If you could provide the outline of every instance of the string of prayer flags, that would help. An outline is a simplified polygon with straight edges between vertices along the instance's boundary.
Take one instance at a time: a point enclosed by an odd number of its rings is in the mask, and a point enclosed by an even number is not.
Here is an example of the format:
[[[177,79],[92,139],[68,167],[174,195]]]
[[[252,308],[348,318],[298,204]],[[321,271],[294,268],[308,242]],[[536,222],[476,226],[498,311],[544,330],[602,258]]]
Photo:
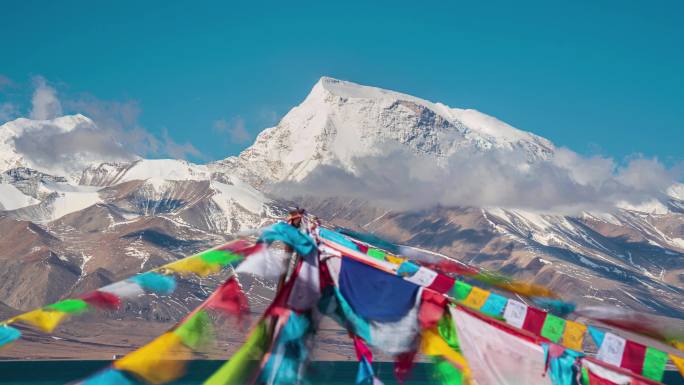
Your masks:
[[[7,325],[0,325],[0,347],[8,344],[20,338],[22,333],[17,329]]]
[[[666,353],[654,348],[645,346],[636,342],[621,337],[609,332],[603,333],[602,336],[594,330],[589,330],[599,349],[596,358],[600,361],[619,367],[627,369],[634,373],[643,375],[644,377],[658,381],[662,380],[668,357]]]
[[[585,306],[577,309],[576,313],[581,316],[601,322],[605,324],[643,335],[658,339],[664,342],[675,341],[684,341],[684,321],[674,318],[664,317],[647,313],[634,311],[622,308],[607,306]]]

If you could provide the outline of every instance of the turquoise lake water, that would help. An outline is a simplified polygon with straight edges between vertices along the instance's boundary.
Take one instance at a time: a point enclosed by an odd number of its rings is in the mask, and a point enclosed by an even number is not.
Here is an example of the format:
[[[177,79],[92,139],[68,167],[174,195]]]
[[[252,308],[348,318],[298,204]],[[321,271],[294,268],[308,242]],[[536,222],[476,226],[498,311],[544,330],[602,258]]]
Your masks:
[[[110,362],[104,361],[0,361],[0,385],[51,385],[66,384],[83,378],[107,366]],[[354,385],[357,368],[357,362],[315,362],[310,365],[310,373],[309,377],[311,385]],[[200,384],[221,365],[223,361],[195,361],[189,367],[188,373],[184,379],[172,385],[191,385]],[[412,373],[412,378],[404,385],[426,385],[434,383],[430,378],[430,364],[417,364]],[[386,385],[396,385],[393,375],[393,363],[375,363],[373,366],[376,373]],[[684,382],[677,372],[668,372],[664,382],[669,385],[684,385]]]

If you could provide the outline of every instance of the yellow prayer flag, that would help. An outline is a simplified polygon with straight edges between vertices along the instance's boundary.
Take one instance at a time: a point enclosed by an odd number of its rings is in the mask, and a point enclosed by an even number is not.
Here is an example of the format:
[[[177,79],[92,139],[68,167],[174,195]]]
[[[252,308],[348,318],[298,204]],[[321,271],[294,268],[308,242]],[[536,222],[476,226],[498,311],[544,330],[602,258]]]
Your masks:
[[[587,326],[573,321],[567,320],[563,334],[562,341],[562,345],[570,349],[581,352],[582,348],[584,335],[587,329]]]
[[[490,294],[490,292],[474,286],[466,298],[463,302],[464,305],[471,308],[479,310],[484,304]]]
[[[36,327],[46,333],[51,333],[61,322],[67,315],[67,313],[59,311],[49,310],[37,309],[26,313],[22,314],[14,318],[14,320],[20,320]]]
[[[220,264],[214,264],[208,263],[201,258],[201,255],[196,255],[163,266],[162,269],[167,269],[182,275],[190,273],[194,273],[200,276],[205,276],[219,272],[222,268]]]
[[[181,338],[177,335],[171,332],[167,332],[148,344],[128,354],[113,364],[116,369],[128,371],[138,376],[147,382],[156,385],[170,382],[176,380],[184,374],[186,365],[190,359],[192,354],[191,350],[183,344]]]
[[[448,344],[440,335],[436,328],[429,328],[431,329],[424,330],[421,339],[421,343],[420,350],[422,354],[433,356],[440,356],[448,360],[463,372],[464,377],[469,378],[470,376],[470,370],[466,360],[460,353],[451,348]]]
[[[389,262],[396,265],[400,265],[407,259],[388,254],[386,256],[385,254],[385,259]]]
[[[684,357],[681,357],[670,354],[669,356],[677,368],[681,376],[684,377]]]

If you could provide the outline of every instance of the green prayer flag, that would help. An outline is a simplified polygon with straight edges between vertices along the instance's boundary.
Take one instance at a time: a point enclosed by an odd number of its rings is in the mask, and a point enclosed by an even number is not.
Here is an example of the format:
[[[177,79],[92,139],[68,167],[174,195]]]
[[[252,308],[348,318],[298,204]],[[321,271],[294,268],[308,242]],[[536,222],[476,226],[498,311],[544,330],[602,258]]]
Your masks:
[[[380,260],[384,260],[386,253],[378,249],[370,248],[369,248],[367,252],[367,255],[376,259]]]
[[[211,320],[205,310],[200,310],[184,322],[177,328],[173,332],[179,336],[185,345],[194,350],[207,343],[213,338],[213,328]]]
[[[666,365],[668,360],[668,356],[666,353],[654,348],[647,347],[643,366],[642,375],[645,377],[656,381],[661,382],[663,377]]]
[[[558,343],[562,337],[565,326],[566,321],[562,318],[556,316],[550,313],[547,314],[547,315],[541,331],[541,336],[542,336],[554,342],[554,343]]]
[[[224,266],[241,258],[240,256],[225,250],[210,250],[200,254],[201,259],[209,264],[218,264]]]
[[[205,381],[203,385],[240,385],[244,384],[259,366],[260,361],[265,353],[266,346],[270,340],[270,337],[265,320],[262,320],[250,334],[247,340],[235,354],[210,377]]]
[[[471,285],[465,282],[457,280],[451,290],[452,295],[458,300],[461,301],[465,300],[465,299],[468,295],[472,289]]]
[[[584,367],[581,368],[582,378],[582,385],[590,385],[589,376],[588,370]]]
[[[70,314],[80,313],[86,311],[90,306],[84,301],[80,299],[67,299],[62,301],[46,306],[46,309],[58,311]]]
[[[439,358],[435,358],[433,361],[433,371],[432,375],[438,385],[463,385],[463,375],[461,371],[457,368],[453,366],[450,362],[444,359]]]
[[[449,313],[445,312],[438,322],[438,331],[440,335],[449,346],[455,351],[460,352],[460,346],[458,337],[457,332],[452,319]]]

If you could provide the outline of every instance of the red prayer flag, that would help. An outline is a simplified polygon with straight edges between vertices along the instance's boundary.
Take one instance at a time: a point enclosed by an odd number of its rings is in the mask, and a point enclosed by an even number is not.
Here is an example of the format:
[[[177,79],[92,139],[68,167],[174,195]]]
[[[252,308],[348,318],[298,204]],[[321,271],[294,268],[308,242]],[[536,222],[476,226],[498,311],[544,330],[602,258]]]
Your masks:
[[[352,337],[358,362],[365,358],[369,363],[373,363],[373,355],[363,339],[356,335],[352,335]]]
[[[369,247],[365,245],[358,242],[353,242],[359,249],[362,253],[367,254]]]
[[[230,278],[216,290],[208,300],[207,303],[206,308],[223,312],[228,314],[237,316],[241,320],[242,316],[249,313],[249,307],[248,300],[241,288],[235,276]]]
[[[422,329],[428,329],[436,326],[443,315],[448,300],[442,295],[431,290],[424,289],[422,292],[418,318],[420,325]]]
[[[638,374],[642,374],[643,367],[646,351],[646,346],[637,343],[626,339],[625,347],[623,353],[622,361],[620,366],[633,372]]]
[[[400,353],[399,355],[395,356],[394,373],[398,383],[403,384],[408,377],[412,369],[414,362],[415,357],[417,353],[416,351]]]
[[[454,285],[455,279],[440,273],[438,273],[434,280],[428,287],[430,289],[443,294],[449,292]]]
[[[542,329],[546,318],[546,312],[540,309],[532,307],[528,307],[525,320],[523,324],[523,329],[528,331],[536,335],[540,335]]]
[[[121,300],[119,297],[112,293],[97,291],[97,290],[82,296],[81,295],[81,299],[90,305],[102,309],[118,309],[121,304]]]

